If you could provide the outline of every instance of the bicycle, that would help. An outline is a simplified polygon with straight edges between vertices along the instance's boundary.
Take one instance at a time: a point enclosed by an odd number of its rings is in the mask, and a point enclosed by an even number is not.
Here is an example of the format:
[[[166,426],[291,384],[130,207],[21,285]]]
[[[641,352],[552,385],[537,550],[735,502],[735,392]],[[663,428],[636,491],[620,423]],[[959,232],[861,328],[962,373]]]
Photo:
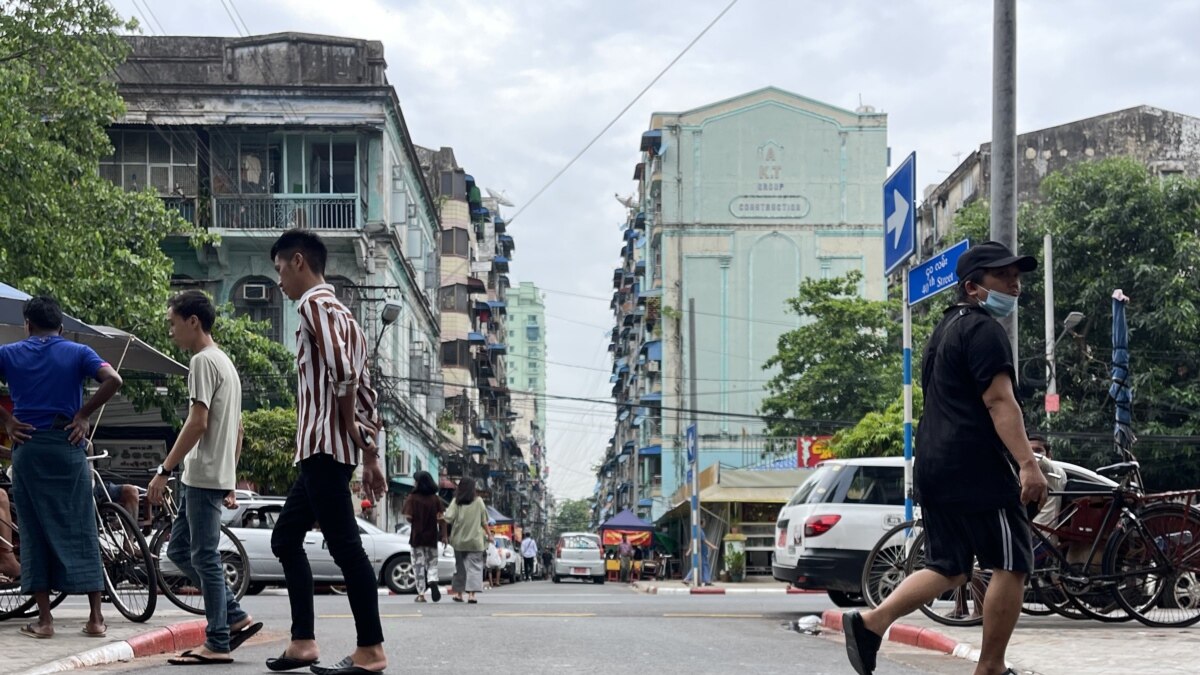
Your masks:
[[[157,601],[157,583],[152,556],[142,533],[130,514],[122,507],[111,500],[105,489],[94,490],[98,538],[107,596],[109,600],[124,617],[133,622],[145,622],[153,615]],[[92,464],[93,485],[103,486],[103,482],[93,463],[108,457],[108,452],[87,457]]]
[[[158,584],[164,595],[174,604],[185,611],[200,615],[204,614],[203,596],[199,587],[166,556],[172,525],[178,516],[178,509],[175,503],[171,485],[178,479],[171,477],[164,492],[163,502],[151,524],[152,534],[150,548],[155,561]],[[237,600],[242,600],[250,584],[249,560],[243,545],[227,526],[222,524],[220,528],[221,534],[218,546],[225,580],[234,593]]]

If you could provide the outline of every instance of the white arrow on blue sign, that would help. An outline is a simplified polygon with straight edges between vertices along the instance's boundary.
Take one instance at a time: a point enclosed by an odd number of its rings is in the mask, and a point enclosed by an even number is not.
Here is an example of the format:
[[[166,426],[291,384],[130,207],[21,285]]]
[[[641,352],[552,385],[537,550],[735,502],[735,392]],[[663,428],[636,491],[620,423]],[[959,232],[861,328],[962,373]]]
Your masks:
[[[889,275],[897,268],[915,254],[916,246],[915,223],[915,199],[916,187],[915,152],[910,154],[884,183],[883,190],[885,230],[884,237],[885,242],[884,251],[885,275]]]
[[[969,249],[969,241],[965,239],[945,250],[909,270],[909,292],[908,305],[914,305],[956,285],[958,281],[956,270],[958,258]]]
[[[696,425],[688,425],[686,429],[686,448],[687,460],[689,463],[696,460],[697,434]]]

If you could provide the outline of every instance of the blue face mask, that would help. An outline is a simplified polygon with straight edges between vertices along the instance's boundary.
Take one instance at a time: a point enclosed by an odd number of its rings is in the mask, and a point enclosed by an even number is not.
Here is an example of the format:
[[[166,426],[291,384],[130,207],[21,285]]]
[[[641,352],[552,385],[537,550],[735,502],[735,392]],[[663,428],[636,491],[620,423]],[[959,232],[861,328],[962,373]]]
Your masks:
[[[986,312],[995,318],[1004,318],[1010,316],[1017,309],[1017,297],[985,288],[988,292],[987,298],[980,305]]]

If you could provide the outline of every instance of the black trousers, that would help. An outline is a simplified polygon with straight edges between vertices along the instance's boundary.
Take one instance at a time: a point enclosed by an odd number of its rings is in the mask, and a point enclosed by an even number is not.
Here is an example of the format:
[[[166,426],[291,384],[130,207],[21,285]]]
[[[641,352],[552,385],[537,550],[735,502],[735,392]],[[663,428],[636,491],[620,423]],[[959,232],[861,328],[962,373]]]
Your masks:
[[[318,454],[300,462],[300,475],[292,487],[272,533],[272,553],[280,560],[286,580],[292,617],[291,636],[293,640],[314,639],[314,596],[312,572],[304,547],[306,536],[318,522],[331,556],[342,573],[356,627],[358,646],[371,646],[384,642],[378,606],[377,578],[363,547],[353,509],[350,482],[355,467],[338,462],[329,454]]]
[[[532,557],[524,557],[524,577],[526,580],[530,580],[533,578],[534,570],[534,565],[535,559]]]

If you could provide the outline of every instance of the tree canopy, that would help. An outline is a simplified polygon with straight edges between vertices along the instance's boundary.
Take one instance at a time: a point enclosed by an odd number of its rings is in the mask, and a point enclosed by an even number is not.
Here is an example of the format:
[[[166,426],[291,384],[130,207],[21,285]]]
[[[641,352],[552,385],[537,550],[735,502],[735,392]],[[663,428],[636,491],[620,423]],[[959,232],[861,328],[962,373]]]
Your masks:
[[[551,531],[556,539],[562,532],[583,532],[591,529],[591,507],[588,500],[584,499],[563,500],[557,504],[553,515]]]

